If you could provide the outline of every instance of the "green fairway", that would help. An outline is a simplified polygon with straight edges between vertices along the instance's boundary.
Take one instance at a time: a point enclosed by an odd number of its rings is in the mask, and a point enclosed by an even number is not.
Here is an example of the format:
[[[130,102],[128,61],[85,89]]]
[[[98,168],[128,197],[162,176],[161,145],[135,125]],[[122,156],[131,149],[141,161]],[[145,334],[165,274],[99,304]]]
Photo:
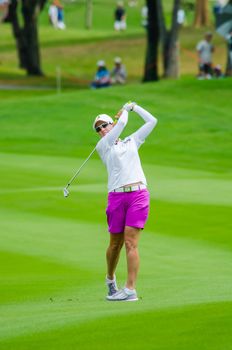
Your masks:
[[[180,81],[164,81],[157,84],[134,85],[97,91],[81,91],[57,95],[50,92],[46,95],[26,92],[17,96],[13,93],[0,92],[1,105],[0,126],[0,197],[0,267],[0,349],[13,350],[115,349],[200,350],[229,350],[231,346],[232,278],[232,227],[230,218],[232,202],[231,170],[232,142],[231,108],[230,104],[232,84],[230,80],[200,82],[187,78]],[[105,251],[108,241],[108,236],[105,216],[107,172],[96,154],[92,157],[72,187],[69,199],[64,199],[62,189],[73,174],[92,150],[98,139],[92,129],[92,121],[97,114],[103,112],[114,115],[129,98],[135,100],[159,118],[158,126],[142,147],[140,153],[151,192],[151,207],[150,218],[140,240],[141,266],[137,289],[140,300],[136,303],[110,303],[105,301]],[[124,136],[142,124],[140,118],[132,112]],[[126,263],[123,251],[117,274],[119,285],[124,285]]]

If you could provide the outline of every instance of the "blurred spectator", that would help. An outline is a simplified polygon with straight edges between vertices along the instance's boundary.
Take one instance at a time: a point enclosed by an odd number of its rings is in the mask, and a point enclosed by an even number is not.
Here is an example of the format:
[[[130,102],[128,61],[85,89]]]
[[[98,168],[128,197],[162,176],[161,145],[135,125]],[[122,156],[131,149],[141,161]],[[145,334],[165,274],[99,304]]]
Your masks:
[[[144,28],[146,28],[148,24],[148,7],[145,5],[144,5],[141,10],[141,23]]]
[[[56,28],[57,28],[58,20],[58,12],[57,5],[56,7],[53,3],[49,6],[49,10],[48,11],[50,23]]]
[[[112,71],[111,72],[111,78],[112,84],[124,84],[126,81],[126,71],[125,67],[122,63],[122,61],[120,57],[115,57],[114,62],[115,65]]]
[[[91,85],[92,88],[100,88],[107,87],[111,85],[110,75],[108,70],[107,70],[105,62],[102,60],[101,60],[97,62],[97,72],[96,72],[94,80]]]
[[[219,65],[216,65],[213,69],[213,74],[215,78],[221,78],[223,77],[222,68],[221,70],[221,65],[217,64]]]
[[[114,14],[115,17],[114,28],[117,31],[125,30],[126,28],[126,16],[124,6],[122,1],[120,1],[117,3],[117,7]]]
[[[64,12],[63,7],[60,1],[58,0],[54,0],[50,6],[49,9],[49,18],[52,25],[56,28],[61,29],[65,29],[66,27],[64,21]]]
[[[218,1],[216,1],[213,7],[213,11],[214,15],[220,14],[221,13],[222,7],[221,3]]]
[[[8,14],[9,4],[10,4],[9,0],[0,0],[0,22],[3,22],[6,18]]]
[[[183,26],[185,24],[185,20],[186,18],[184,9],[180,8],[177,13],[177,24],[178,22],[179,26]]]
[[[64,22],[64,11],[63,7],[59,2],[58,0],[57,10],[58,8],[58,28],[61,29],[65,29],[66,27],[65,23]]]
[[[198,53],[199,65],[199,71],[198,78],[201,79],[210,79],[212,76],[212,54],[214,51],[214,47],[211,42],[212,40],[212,33],[208,32],[207,32],[204,39],[197,44],[196,49]]]

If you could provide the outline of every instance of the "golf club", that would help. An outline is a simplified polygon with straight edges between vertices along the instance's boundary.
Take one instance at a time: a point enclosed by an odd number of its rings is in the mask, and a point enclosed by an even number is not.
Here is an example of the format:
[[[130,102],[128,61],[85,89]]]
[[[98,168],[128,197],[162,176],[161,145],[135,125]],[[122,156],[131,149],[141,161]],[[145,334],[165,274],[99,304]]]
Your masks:
[[[71,184],[76,178],[80,172],[81,170],[90,158],[95,151],[96,149],[95,147],[92,151],[80,167],[69,181],[68,183],[63,190],[64,197],[68,197],[69,193],[68,188]]]

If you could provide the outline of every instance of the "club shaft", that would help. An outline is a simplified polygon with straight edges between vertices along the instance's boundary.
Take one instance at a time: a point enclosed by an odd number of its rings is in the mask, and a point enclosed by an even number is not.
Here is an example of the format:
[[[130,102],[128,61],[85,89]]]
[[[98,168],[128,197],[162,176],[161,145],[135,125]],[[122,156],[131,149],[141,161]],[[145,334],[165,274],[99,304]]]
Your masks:
[[[73,176],[70,180],[66,186],[66,190],[68,188],[78,175],[79,174],[81,170],[92,155],[95,151],[96,149],[95,147],[92,151],[80,167]]]
[[[69,189],[68,188],[78,175],[79,174],[81,170],[92,155],[95,151],[96,149],[95,147],[92,151],[80,167],[69,181],[65,188],[65,189]],[[121,108],[116,115],[115,118],[115,119],[119,119],[123,111]]]

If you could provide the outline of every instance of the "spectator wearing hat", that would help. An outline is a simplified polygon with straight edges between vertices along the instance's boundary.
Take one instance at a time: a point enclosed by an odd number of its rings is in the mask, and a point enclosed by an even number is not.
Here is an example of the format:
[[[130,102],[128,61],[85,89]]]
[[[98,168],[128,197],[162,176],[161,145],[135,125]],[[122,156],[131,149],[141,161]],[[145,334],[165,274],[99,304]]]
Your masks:
[[[107,68],[106,67],[105,61],[101,60],[100,59],[97,63],[97,71],[94,80],[91,85],[92,88],[99,88],[108,87],[111,85],[110,74]]]
[[[125,84],[126,80],[126,71],[125,67],[122,63],[122,59],[119,57],[115,57],[114,62],[115,65],[112,71],[111,72],[111,78],[112,84]]]

